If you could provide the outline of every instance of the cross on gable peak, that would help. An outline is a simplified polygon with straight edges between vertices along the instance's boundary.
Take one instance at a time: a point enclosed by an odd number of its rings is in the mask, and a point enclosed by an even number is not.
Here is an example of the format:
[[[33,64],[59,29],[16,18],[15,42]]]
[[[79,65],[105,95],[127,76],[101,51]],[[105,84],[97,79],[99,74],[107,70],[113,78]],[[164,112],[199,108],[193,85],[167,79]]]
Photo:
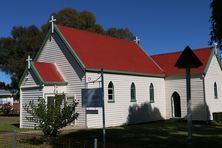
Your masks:
[[[215,42],[213,43],[215,52],[217,55],[218,50],[217,52],[218,48],[217,50],[218,44],[219,43]]]
[[[140,40],[137,35],[134,40],[135,43],[138,44],[139,44]]]
[[[30,55],[27,56],[29,57],[25,60],[28,62],[28,69],[30,69],[31,65],[32,58],[31,60]]]
[[[54,33],[54,22],[57,20],[53,18],[55,17],[52,15],[51,18],[52,19],[48,21],[51,23],[51,33]]]

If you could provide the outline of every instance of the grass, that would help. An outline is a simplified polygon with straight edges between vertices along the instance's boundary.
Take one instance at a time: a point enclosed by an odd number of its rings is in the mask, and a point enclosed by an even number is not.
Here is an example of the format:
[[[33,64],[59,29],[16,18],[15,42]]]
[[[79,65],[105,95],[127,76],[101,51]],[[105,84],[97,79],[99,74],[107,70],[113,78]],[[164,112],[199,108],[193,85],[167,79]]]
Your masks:
[[[29,129],[20,129],[19,126],[19,115],[15,114],[7,115],[8,116],[1,114],[0,115],[0,133],[7,132],[13,132],[14,130],[19,131],[26,131]]]
[[[133,125],[117,127],[107,128],[106,133],[107,147],[134,148],[154,148],[177,147],[184,148],[188,147],[190,148],[199,147],[203,148],[214,147],[220,147],[222,144],[222,124],[217,124],[193,123],[193,139],[190,141],[187,140],[187,126],[185,121],[175,121],[169,120],[167,121],[163,121],[153,122],[142,124]],[[32,134],[31,135],[25,134],[19,136],[18,132],[18,139],[17,143],[21,145],[20,147],[29,146],[36,147],[40,146],[49,147],[92,147],[93,139],[97,137],[101,148],[102,136],[102,129],[83,129],[85,130],[63,131],[59,137],[53,140],[50,144],[45,138],[38,135]],[[2,126],[4,126],[5,130],[12,131],[13,128],[15,128],[13,124],[18,122],[18,117],[4,117],[0,116],[0,131]],[[7,121],[3,121],[2,118],[7,119]],[[3,125],[2,123],[2,122],[6,123]],[[20,129],[16,128],[18,131]]]
[[[222,125],[208,125],[201,123],[197,123],[193,124],[193,139],[190,141],[187,140],[187,129],[186,122],[182,121],[159,121],[150,123],[119,127],[109,128],[107,130],[107,141],[108,145],[116,144],[117,145],[121,145],[121,147],[128,147],[145,148],[149,147],[153,148],[172,147],[182,147],[180,148],[187,147],[217,147],[222,144]],[[83,140],[88,139],[93,140],[96,136],[102,142],[102,129],[92,129],[90,130],[81,130],[62,135],[59,137],[65,139],[71,137],[77,139]]]

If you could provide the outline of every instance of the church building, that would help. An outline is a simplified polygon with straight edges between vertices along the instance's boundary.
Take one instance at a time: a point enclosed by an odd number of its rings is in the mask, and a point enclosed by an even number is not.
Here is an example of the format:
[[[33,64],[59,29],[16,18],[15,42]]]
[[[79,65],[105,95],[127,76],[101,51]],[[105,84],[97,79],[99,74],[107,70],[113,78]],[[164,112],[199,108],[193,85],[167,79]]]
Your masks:
[[[46,37],[37,55],[32,61],[30,57],[27,60],[29,64],[26,69],[20,82],[20,128],[33,128],[36,124],[27,120],[26,117],[30,116],[24,109],[25,104],[29,104],[30,100],[37,104],[39,98],[43,98],[48,102],[53,101],[55,94],[61,95],[65,95],[64,101],[71,102],[74,100],[78,101],[77,111],[79,114],[78,120],[69,126],[87,128],[95,128],[102,127],[102,107],[86,107],[82,106],[81,90],[87,88],[96,88],[101,87],[101,83],[87,83],[99,79],[102,67],[104,72],[104,98],[106,127],[117,126],[127,124],[169,119],[171,118],[186,119],[187,111],[185,70],[175,67],[176,62],[182,52],[177,52],[161,54],[150,56],[135,42],[106,36],[95,33],[89,32],[68,27],[56,24],[52,26]],[[222,71],[220,62],[215,49],[211,47],[207,48],[194,49],[193,51],[203,64],[200,68],[191,69],[191,84],[192,116],[193,120],[200,120],[202,121],[213,120],[214,114],[222,111]]]

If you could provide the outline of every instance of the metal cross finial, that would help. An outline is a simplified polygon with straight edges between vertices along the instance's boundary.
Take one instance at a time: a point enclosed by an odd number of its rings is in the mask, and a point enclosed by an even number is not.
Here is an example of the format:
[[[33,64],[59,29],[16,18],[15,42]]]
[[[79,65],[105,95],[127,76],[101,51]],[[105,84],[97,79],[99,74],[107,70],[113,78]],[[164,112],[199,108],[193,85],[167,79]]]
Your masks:
[[[137,36],[136,36],[134,40],[136,44],[139,44],[140,40]]]
[[[212,43],[214,44],[214,48],[217,48],[218,43],[216,42]]]
[[[217,55],[217,49],[218,43],[216,42],[213,43],[215,52]]]
[[[32,59],[31,59],[29,55],[28,54],[28,58],[26,60],[28,63],[28,69],[30,69]]]
[[[53,18],[55,17],[51,16],[51,20],[48,21],[51,23],[51,33],[54,33],[54,22],[57,20]]]

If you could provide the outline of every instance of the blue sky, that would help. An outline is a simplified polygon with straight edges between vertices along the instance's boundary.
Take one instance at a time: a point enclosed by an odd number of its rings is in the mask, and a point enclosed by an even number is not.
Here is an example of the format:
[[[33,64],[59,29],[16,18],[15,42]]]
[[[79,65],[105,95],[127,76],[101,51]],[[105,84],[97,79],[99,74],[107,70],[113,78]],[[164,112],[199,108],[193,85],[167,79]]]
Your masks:
[[[80,11],[86,10],[95,14],[97,18],[97,23],[103,25],[105,29],[112,27],[126,27],[141,39],[141,45],[147,53],[152,55],[155,54],[174,51],[181,50],[188,44],[191,48],[207,47],[208,45],[210,29],[210,24],[209,20],[211,13],[209,5],[211,0],[37,0],[33,1],[29,0],[8,0],[0,2],[0,37],[5,37],[10,36],[10,32],[13,26],[26,26],[34,24],[34,25],[39,26],[46,22],[52,12],[56,12],[65,7],[70,7]],[[6,75],[0,72],[0,81],[10,82],[9,76]]]

